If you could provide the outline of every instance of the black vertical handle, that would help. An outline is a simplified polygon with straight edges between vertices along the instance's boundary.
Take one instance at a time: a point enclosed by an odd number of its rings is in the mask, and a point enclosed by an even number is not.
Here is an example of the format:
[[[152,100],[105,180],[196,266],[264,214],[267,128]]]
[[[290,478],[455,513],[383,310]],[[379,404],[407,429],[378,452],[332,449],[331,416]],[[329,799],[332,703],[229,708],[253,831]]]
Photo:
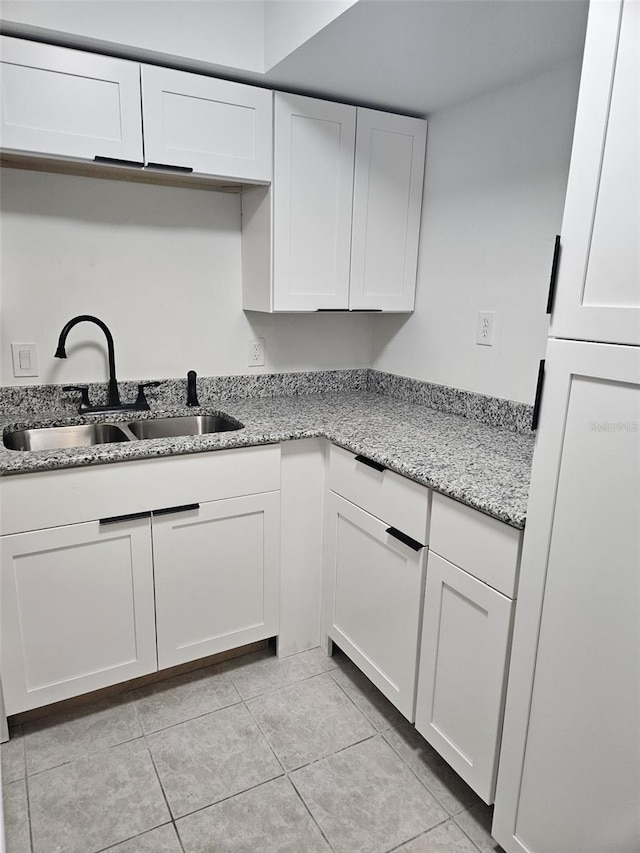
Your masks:
[[[556,235],[555,241],[549,289],[546,310],[546,314],[550,315],[552,312],[556,288],[558,270],[561,245],[561,235]]]
[[[532,418],[531,431],[535,431],[537,429],[540,411],[544,378],[544,373],[545,361],[544,359],[540,361],[537,379],[535,400],[534,403],[534,408]]]

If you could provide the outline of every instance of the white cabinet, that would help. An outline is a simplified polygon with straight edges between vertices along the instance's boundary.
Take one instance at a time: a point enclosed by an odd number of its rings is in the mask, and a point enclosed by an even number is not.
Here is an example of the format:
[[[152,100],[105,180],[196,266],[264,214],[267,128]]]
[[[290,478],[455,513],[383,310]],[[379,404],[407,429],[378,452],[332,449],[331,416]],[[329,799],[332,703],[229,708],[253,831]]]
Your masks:
[[[326,504],[323,628],[326,635],[339,646],[397,708],[412,722],[414,717],[417,660],[424,577],[425,547],[430,501],[430,491],[362,457],[333,446],[330,451],[329,485],[331,489]],[[355,498],[361,506],[351,501]]]
[[[92,160],[97,156],[142,163],[143,155],[139,73],[139,65],[134,62],[2,36],[1,41],[1,99],[0,146],[7,150]]]
[[[60,158],[115,161],[112,165],[143,166],[150,171],[169,170],[240,182],[270,182],[272,167],[272,91],[194,74],[13,38],[2,37],[2,58],[0,147],[9,151]]]
[[[1,539],[2,557],[1,595],[2,601],[2,678],[7,713],[12,714],[73,696],[145,674],[156,670],[156,653],[150,521],[146,519],[105,525],[97,521],[5,536]]]
[[[278,633],[279,593],[279,492],[271,492],[210,502],[174,513],[153,514],[153,532],[158,648],[158,665],[161,669],[273,636]]]
[[[513,601],[430,551],[428,558],[415,727],[486,802],[493,802],[507,670],[510,630]]]
[[[591,3],[562,233],[557,288],[550,332],[553,337],[640,345],[640,211],[640,4],[632,0]]]
[[[156,670],[156,631],[159,669],[277,635],[279,620],[279,517],[280,451],[276,445],[160,459],[152,459],[7,477],[0,481],[3,529],[0,639],[1,665],[7,714],[13,714]]]
[[[520,531],[436,493],[433,499],[415,723],[417,729],[475,791],[488,803],[493,802],[497,772],[510,645],[511,628],[521,535]]]
[[[410,311],[414,309],[426,138],[426,121],[369,109],[358,108],[354,188],[349,307],[354,310]]]
[[[158,164],[231,179],[270,182],[272,169],[272,94],[270,90],[161,67],[143,65],[141,69],[142,79],[142,104],[145,144],[145,161],[150,168]]]
[[[329,493],[326,511],[326,632],[383,693],[409,720],[413,720],[420,612],[424,574],[424,550],[417,550],[392,536],[387,524],[337,495]]]
[[[274,181],[272,191],[247,189],[243,194],[243,307],[247,310],[274,311],[361,310],[412,311],[414,304],[426,137],[426,121],[311,98],[275,93]]]
[[[585,853],[637,853],[640,847],[640,648],[638,631],[640,620],[640,348],[593,343],[550,340],[540,425],[536,441],[523,556],[493,829],[494,836],[507,853],[554,853],[561,850]]]

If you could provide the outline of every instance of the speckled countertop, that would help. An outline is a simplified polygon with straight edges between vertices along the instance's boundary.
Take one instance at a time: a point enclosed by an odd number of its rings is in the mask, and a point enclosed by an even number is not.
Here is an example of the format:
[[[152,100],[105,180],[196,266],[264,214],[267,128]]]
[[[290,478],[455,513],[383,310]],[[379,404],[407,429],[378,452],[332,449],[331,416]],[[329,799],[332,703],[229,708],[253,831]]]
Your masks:
[[[370,391],[347,390],[341,392],[255,398],[230,398],[195,409],[181,406],[163,406],[146,415],[135,416],[187,415],[223,412],[243,423],[243,429],[203,436],[132,441],[53,451],[13,451],[0,448],[0,474],[8,475],[158,456],[163,456],[279,442],[285,440],[322,436],[354,452],[366,455],[396,472],[501,520],[517,528],[522,528],[525,521],[533,448],[533,435],[493,425]],[[38,426],[51,426],[100,420],[114,422],[131,420],[125,415],[71,417],[67,414],[32,417],[5,412],[0,425],[5,429]]]

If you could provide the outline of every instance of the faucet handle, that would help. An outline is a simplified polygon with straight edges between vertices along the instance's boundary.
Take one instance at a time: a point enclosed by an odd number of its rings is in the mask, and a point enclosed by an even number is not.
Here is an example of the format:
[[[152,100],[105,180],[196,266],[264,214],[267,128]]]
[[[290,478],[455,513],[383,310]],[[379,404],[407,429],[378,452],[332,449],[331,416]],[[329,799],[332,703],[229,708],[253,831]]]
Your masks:
[[[81,402],[78,411],[81,412],[91,407],[89,396],[89,388],[85,385],[80,386],[78,385],[72,385],[68,386],[63,386],[62,390],[66,392],[73,391],[77,391],[81,393]]]
[[[150,387],[157,387],[164,383],[161,381],[150,381],[148,382],[138,384],[138,392],[136,400],[134,404],[135,408],[146,410],[150,408],[143,389]]]

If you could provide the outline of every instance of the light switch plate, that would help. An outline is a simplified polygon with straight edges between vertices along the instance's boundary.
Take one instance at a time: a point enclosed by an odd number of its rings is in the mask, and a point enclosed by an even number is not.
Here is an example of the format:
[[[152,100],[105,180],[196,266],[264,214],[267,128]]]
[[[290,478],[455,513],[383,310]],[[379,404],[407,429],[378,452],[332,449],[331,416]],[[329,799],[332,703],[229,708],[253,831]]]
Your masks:
[[[36,343],[11,343],[13,370],[14,377],[37,377],[39,374],[38,366],[37,347]]]

